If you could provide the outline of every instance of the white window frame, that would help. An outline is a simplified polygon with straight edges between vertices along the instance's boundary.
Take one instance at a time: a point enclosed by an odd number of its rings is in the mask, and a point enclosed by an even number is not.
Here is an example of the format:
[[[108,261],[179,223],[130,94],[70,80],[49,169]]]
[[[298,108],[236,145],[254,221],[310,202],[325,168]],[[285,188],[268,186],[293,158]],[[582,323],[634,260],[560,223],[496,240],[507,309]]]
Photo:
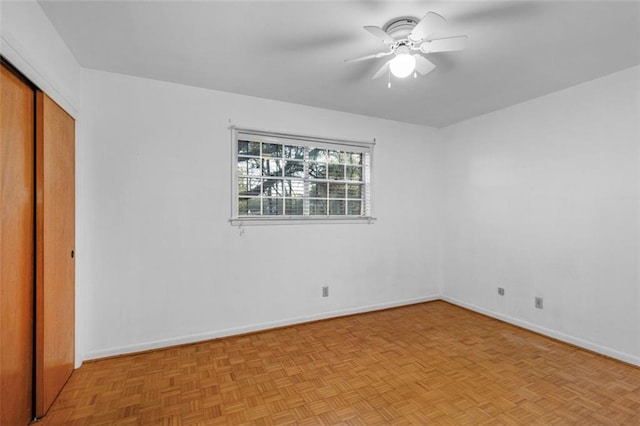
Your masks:
[[[232,168],[231,213],[230,224],[235,225],[261,225],[315,223],[363,223],[370,224],[376,221],[372,214],[373,205],[371,200],[372,188],[373,153],[375,142],[367,142],[276,132],[236,126],[231,126],[232,140],[232,153],[231,164]],[[364,154],[363,159],[363,214],[358,216],[342,215],[281,215],[239,216],[238,140],[269,142],[277,144],[321,148],[340,151],[359,152]],[[305,194],[304,199],[308,200],[307,186],[305,183]],[[305,207],[305,214],[308,214],[308,208]],[[307,162],[305,157],[305,172]],[[307,207],[309,202],[305,201]]]

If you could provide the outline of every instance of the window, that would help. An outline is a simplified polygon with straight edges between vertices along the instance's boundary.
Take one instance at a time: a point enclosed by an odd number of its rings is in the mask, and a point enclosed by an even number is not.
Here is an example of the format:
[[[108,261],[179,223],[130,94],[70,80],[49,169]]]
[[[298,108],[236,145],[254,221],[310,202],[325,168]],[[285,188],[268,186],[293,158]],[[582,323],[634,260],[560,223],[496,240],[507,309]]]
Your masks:
[[[292,220],[371,221],[370,178],[373,143],[336,140],[234,128],[233,147],[233,200],[232,223],[285,221]]]

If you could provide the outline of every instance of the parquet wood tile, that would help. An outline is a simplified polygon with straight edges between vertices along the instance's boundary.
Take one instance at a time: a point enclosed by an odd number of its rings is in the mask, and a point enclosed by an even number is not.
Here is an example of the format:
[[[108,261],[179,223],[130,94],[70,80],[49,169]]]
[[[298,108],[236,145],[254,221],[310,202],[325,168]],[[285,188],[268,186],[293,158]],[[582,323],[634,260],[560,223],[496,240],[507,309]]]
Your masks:
[[[640,425],[640,369],[562,343],[443,302],[437,301],[388,310],[299,325],[291,327],[85,363],[72,377],[43,421],[42,426],[71,425],[364,425],[524,425]]]

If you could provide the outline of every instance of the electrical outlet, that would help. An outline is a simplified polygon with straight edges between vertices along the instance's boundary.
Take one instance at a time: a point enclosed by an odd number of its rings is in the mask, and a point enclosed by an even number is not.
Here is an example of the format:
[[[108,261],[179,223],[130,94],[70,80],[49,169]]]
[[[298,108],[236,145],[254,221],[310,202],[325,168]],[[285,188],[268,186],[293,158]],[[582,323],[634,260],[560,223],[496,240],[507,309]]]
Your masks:
[[[504,288],[500,287],[498,289],[498,294],[502,296],[504,296],[505,292]]]
[[[322,289],[322,297],[328,297],[329,295],[329,287],[327,286],[323,286]]]
[[[543,309],[543,298],[541,297],[535,297],[535,308],[539,309]]]

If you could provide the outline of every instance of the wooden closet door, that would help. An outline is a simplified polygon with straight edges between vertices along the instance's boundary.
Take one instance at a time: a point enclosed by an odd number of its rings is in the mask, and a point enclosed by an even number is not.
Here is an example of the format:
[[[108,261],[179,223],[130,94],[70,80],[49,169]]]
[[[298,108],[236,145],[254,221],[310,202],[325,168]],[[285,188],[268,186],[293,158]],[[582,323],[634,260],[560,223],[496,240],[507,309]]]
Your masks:
[[[3,65],[0,71],[0,371],[0,424],[4,426],[27,425],[32,418],[33,340],[34,244],[34,90]]]
[[[38,92],[36,99],[36,227],[36,370],[36,414],[39,418],[46,413],[74,369],[75,336],[75,283],[74,260],[75,230],[75,120],[45,94]]]

